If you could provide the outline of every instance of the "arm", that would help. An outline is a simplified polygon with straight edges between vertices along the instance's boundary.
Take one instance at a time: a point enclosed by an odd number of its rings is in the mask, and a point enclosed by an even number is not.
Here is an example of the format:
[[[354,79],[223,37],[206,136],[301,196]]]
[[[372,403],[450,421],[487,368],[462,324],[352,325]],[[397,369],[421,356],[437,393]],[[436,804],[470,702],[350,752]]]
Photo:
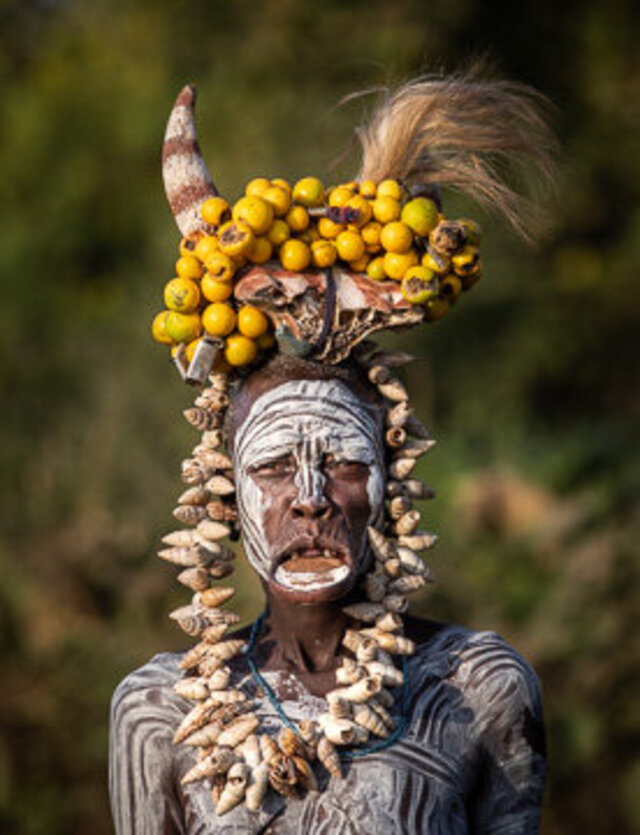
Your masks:
[[[127,677],[117,688],[112,701],[110,727],[109,783],[112,813],[116,835],[184,835],[185,829],[182,809],[173,774],[172,757],[172,737],[177,723],[167,697],[167,691],[158,680],[158,672],[155,663],[151,663]]]

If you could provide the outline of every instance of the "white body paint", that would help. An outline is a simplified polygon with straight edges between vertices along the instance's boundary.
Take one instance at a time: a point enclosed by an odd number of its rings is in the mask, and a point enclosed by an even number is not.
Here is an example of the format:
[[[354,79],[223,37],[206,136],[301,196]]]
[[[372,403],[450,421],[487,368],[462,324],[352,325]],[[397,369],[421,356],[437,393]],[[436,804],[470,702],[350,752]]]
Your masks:
[[[367,490],[371,512],[369,525],[378,520],[383,508],[385,485],[385,470],[381,431],[374,408],[364,402],[339,380],[298,380],[285,383],[265,393],[254,402],[245,420],[235,433],[234,460],[238,505],[245,549],[252,566],[264,579],[268,579],[273,555],[268,552],[264,528],[264,516],[269,506],[269,496],[265,495],[250,474],[252,467],[293,455],[297,465],[295,480],[299,501],[322,498],[326,479],[322,465],[325,456],[330,455],[336,460],[361,462],[369,467]],[[344,577],[345,567],[335,569],[314,586],[314,577],[310,575],[299,578],[306,589],[333,584]],[[351,554],[357,568],[364,562],[368,547],[365,531],[357,553]]]

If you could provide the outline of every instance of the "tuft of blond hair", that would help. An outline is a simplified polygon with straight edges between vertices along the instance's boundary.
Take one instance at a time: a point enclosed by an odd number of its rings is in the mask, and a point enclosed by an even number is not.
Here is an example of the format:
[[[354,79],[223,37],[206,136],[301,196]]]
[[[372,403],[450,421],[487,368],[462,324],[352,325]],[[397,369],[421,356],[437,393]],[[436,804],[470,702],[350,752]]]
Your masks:
[[[385,99],[376,109],[367,123],[355,129],[362,147],[362,164],[358,179],[378,181],[389,178],[402,180],[409,187],[435,185],[456,190],[506,218],[523,238],[531,242],[543,226],[536,199],[525,188],[528,174],[534,193],[555,186],[557,143],[545,117],[548,101],[532,88],[522,84],[497,80],[483,80],[475,69],[465,73],[441,77],[423,77],[405,84],[394,91],[385,90]]]

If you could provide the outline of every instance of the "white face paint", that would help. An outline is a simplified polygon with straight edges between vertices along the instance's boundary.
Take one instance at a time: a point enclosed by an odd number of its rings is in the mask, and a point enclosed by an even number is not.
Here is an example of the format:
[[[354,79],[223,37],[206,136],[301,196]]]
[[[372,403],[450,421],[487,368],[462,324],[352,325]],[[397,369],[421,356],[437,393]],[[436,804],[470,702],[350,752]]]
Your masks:
[[[298,502],[323,501],[326,478],[323,465],[327,455],[337,462],[357,462],[368,467],[367,489],[370,511],[369,523],[374,523],[380,516],[384,502],[385,474],[382,434],[375,408],[364,402],[339,380],[298,380],[285,383],[263,394],[252,405],[246,418],[234,436],[234,460],[238,505],[245,549],[251,564],[264,579],[269,579],[273,557],[265,533],[265,514],[274,499],[251,477],[251,471],[258,467],[289,457],[294,459],[296,469],[294,479]],[[366,530],[364,530],[352,559],[356,567],[361,566],[368,551]],[[342,565],[332,583],[342,578],[337,575],[346,570]]]

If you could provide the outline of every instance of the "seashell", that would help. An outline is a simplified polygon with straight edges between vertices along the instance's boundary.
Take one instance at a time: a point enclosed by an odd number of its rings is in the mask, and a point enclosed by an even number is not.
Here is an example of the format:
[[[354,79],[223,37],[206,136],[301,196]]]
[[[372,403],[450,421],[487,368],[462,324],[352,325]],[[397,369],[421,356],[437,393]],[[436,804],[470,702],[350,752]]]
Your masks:
[[[417,459],[411,458],[398,458],[392,462],[388,469],[388,474],[394,479],[402,480],[406,478],[412,471],[417,463]]]
[[[307,791],[318,791],[317,781],[314,773],[310,765],[304,757],[294,755],[292,758],[299,777],[300,783],[303,789]]]
[[[405,536],[413,533],[420,521],[421,515],[418,510],[409,510],[396,522],[395,531],[398,535]]]
[[[200,780],[204,778],[227,772],[236,759],[232,750],[228,748],[218,748],[216,752],[204,759],[186,773],[183,777],[181,781],[183,785]]]
[[[337,683],[345,685],[351,684],[357,681],[366,675],[366,669],[360,665],[353,659],[345,657],[342,662],[342,666],[337,669],[335,674]]]
[[[182,629],[188,634],[192,636],[197,636],[205,628],[209,625],[209,621],[206,615],[203,611],[189,605],[180,607],[169,614],[169,617],[177,622]]]
[[[377,662],[390,667],[395,667],[393,659],[391,655],[380,647],[378,649],[376,660]]]
[[[399,539],[400,544],[407,548],[415,550],[427,550],[433,547],[436,543],[438,539],[438,535],[428,532],[416,532],[409,535],[402,535]]]
[[[205,748],[215,745],[224,727],[221,721],[216,720],[208,723],[198,730],[188,736],[182,743],[187,746]]]
[[[246,789],[245,798],[245,802],[248,809],[252,811],[259,811],[266,792],[268,781],[268,767],[266,762],[262,762],[252,769],[250,782]]]
[[[435,494],[432,488],[419,479],[410,479],[403,482],[406,493],[410,498],[425,499],[433,498]]]
[[[386,382],[378,384],[378,391],[386,398],[391,401],[400,403],[408,401],[408,394],[406,389],[402,383],[397,379],[393,378]]]
[[[179,681],[175,684],[173,689],[176,693],[184,698],[194,700],[205,700],[209,695],[209,689],[204,679],[196,678],[187,678]]]
[[[164,549],[158,552],[158,556],[163,559],[176,565],[187,567],[196,567],[199,563],[199,555],[197,549],[191,548],[174,546],[170,548]]]
[[[286,797],[295,797],[298,793],[297,787],[300,782],[300,776],[292,759],[287,757],[281,753],[269,764],[268,773],[268,780],[272,787],[280,794]]]
[[[211,653],[212,656],[224,661],[228,660],[232,658],[246,650],[246,641],[239,639],[229,639],[229,640],[221,642],[212,646]]]
[[[386,423],[389,428],[394,428],[398,427],[405,428],[412,411],[405,399],[387,411],[386,418]]]
[[[262,756],[257,735],[251,733],[244,741],[241,746],[241,753],[245,761],[252,769],[258,766],[262,761]]]
[[[356,630],[347,629],[344,634],[342,642],[345,647],[354,653],[356,652],[361,640],[361,637]]]
[[[194,401],[196,406],[202,409],[219,412],[227,409],[229,405],[229,398],[227,394],[213,389],[205,389]]]
[[[231,674],[230,668],[226,666],[222,666],[215,671],[206,681],[207,684],[210,690],[214,692],[218,690],[223,690],[227,688],[230,680]]]
[[[214,775],[211,780],[212,784],[211,797],[214,805],[218,803],[226,784],[226,774],[220,774],[218,775]]]
[[[373,706],[376,702],[384,708],[386,709],[391,708],[394,706],[395,701],[393,696],[389,690],[383,687],[377,695],[375,699],[371,700],[370,704]],[[376,707],[377,710],[377,704]]]
[[[382,686],[381,677],[368,675],[348,687],[343,689],[341,694],[343,698],[351,702],[358,703],[363,703],[379,692]]]
[[[383,686],[399,686],[403,684],[404,680],[404,675],[402,671],[392,665],[385,664],[375,660],[368,663],[366,667],[369,674],[379,676],[381,679]]]
[[[411,575],[402,576],[393,581],[390,586],[390,590],[391,592],[403,595],[413,593],[421,589],[428,582],[425,576],[421,574],[409,574]]]
[[[207,510],[203,507],[192,505],[180,505],[173,510],[174,517],[184,524],[191,525],[195,525],[207,516]]]
[[[209,648],[207,644],[201,641],[192,648],[187,651],[179,663],[180,668],[187,670],[197,666],[201,659],[205,657]]]
[[[370,701],[368,705],[380,718],[389,730],[393,730],[395,726],[395,722],[387,708],[379,702],[377,698]],[[384,690],[380,692],[385,693],[389,691]]]
[[[392,545],[381,532],[373,527],[369,526],[367,530],[369,541],[376,557],[383,562],[394,556],[394,549]]]
[[[197,592],[203,591],[209,587],[210,580],[208,572],[204,568],[198,567],[193,567],[183,570],[177,577],[178,581],[187,587]]]
[[[230,768],[227,775],[227,782],[216,804],[215,810],[217,815],[222,816],[239,804],[245,797],[247,785],[251,772],[249,766],[244,763],[236,762]]]
[[[342,771],[339,756],[334,746],[326,736],[322,736],[318,742],[317,753],[318,758],[323,765],[332,776],[342,778]]]
[[[387,383],[391,375],[389,368],[380,364],[372,365],[368,370],[367,375],[371,383],[378,385]]]
[[[301,719],[298,725],[298,729],[300,736],[307,746],[316,743],[320,734],[320,727],[317,721],[304,718],[306,719]]]
[[[205,505],[211,497],[210,491],[200,485],[190,487],[179,496],[178,501],[178,505],[192,506]]]
[[[176,731],[173,740],[176,744],[181,742],[197,730],[206,725],[218,706],[218,703],[210,699],[197,705],[188,712],[181,722]]]
[[[383,574],[370,573],[365,576],[363,582],[364,590],[367,598],[370,602],[375,603],[381,601],[384,597],[386,593],[387,581]]]
[[[218,745],[228,746],[234,748],[242,743],[249,735],[253,733],[260,724],[260,720],[255,715],[241,715],[234,720],[220,735],[218,741]]]
[[[211,502],[207,505],[207,512],[210,519],[217,522],[223,522],[232,523],[237,521],[238,517],[238,513],[235,504],[229,503],[224,503],[218,499]]]
[[[370,357],[369,361],[373,363],[378,363],[383,364],[390,368],[401,367],[415,361],[415,357],[408,353],[400,351],[378,351]]]
[[[221,392],[228,392],[230,380],[228,373],[219,372],[212,372],[208,377],[211,387]]]
[[[392,449],[399,449],[404,446],[406,439],[406,431],[400,426],[395,426],[388,429],[385,434],[385,443]]]
[[[220,704],[225,705],[234,704],[247,701],[247,696],[243,691],[232,689],[219,689],[210,691],[210,698],[215,700]]]
[[[337,690],[326,694],[326,699],[331,715],[339,719],[348,719],[351,717],[352,709],[350,702],[341,695],[341,691]]]
[[[354,721],[359,725],[363,727],[368,731],[378,737],[385,738],[389,735],[388,729],[379,716],[370,708],[366,705],[362,705],[357,707],[354,713]]]
[[[240,618],[238,614],[234,612],[223,610],[217,610],[209,609],[204,611],[212,628],[211,633],[208,626],[203,632],[201,638],[208,643],[217,643],[220,637],[215,637],[217,633],[213,631],[213,627],[219,628],[222,625],[231,626],[240,623]]]
[[[197,456],[197,460],[203,465],[215,471],[222,470],[232,469],[233,465],[230,457],[224,453],[217,450],[210,450],[205,447]]]
[[[211,607],[216,608],[222,605],[234,596],[235,592],[235,588],[222,586],[220,587],[210,588],[203,591],[199,595],[201,604],[207,607]]]
[[[407,611],[408,607],[408,602],[404,596],[399,594],[390,594],[383,600],[383,604],[388,611],[401,614]]]
[[[202,445],[211,450],[215,450],[222,446],[224,441],[222,431],[219,429],[210,430],[204,431],[201,440]]]
[[[411,458],[417,459],[431,450],[436,444],[435,440],[428,438],[426,439],[414,439],[406,442],[402,449],[397,453],[398,457]]]
[[[259,735],[259,742],[263,760],[268,764],[272,762],[281,752],[277,744],[273,738],[266,734]]]
[[[415,415],[411,414],[404,425],[406,432],[413,437],[422,440],[430,440],[430,434],[419,419]]]
[[[396,612],[387,611],[383,616],[376,621],[376,629],[388,632],[395,632],[402,628],[403,624],[402,618]]]
[[[381,631],[376,635],[375,639],[383,649],[393,654],[410,655],[415,654],[415,643],[404,636]]]
[[[324,733],[326,739],[335,745],[347,745],[358,744],[362,741],[366,741],[367,735],[362,735],[360,727],[350,720],[344,719],[338,719],[328,714],[322,714],[320,720]],[[318,748],[320,749],[320,742]]]
[[[411,574],[420,575],[425,575],[428,569],[422,558],[411,549],[400,545],[397,549],[398,558],[403,569]]]
[[[404,486],[404,482],[393,480],[389,480],[386,485],[386,490],[387,496],[392,499],[399,496],[404,496],[408,495],[408,494]]]
[[[183,460],[181,467],[181,478],[186,484],[193,485],[201,485],[214,474],[207,468],[202,467],[198,461],[191,458]]]
[[[193,407],[183,411],[183,414],[188,423],[198,430],[205,431],[215,428],[220,425],[218,417],[213,413],[199,407]]]
[[[162,542],[168,546],[179,547],[190,547],[195,546],[198,542],[197,535],[195,531],[191,529],[183,529],[174,531],[162,537]]]
[[[215,541],[222,539],[229,536],[231,532],[229,527],[217,521],[213,521],[209,519],[205,519],[199,523],[196,529],[199,534],[206,540]]]
[[[385,572],[389,577],[394,578],[399,577],[401,569],[401,564],[398,558],[393,558],[388,560],[383,564],[383,568]]]
[[[363,622],[372,623],[385,611],[383,606],[374,602],[364,602],[349,605],[342,608],[342,611],[350,617]]]
[[[205,486],[210,490],[213,495],[220,496],[225,496],[233,494],[235,491],[235,487],[234,482],[222,475],[215,475],[207,481]]]
[[[211,578],[218,580],[226,577],[232,574],[234,570],[233,565],[228,562],[217,562],[219,563],[214,563],[208,566],[208,572]]]
[[[303,756],[305,753],[304,745],[295,732],[291,728],[285,727],[279,733],[277,741],[280,749],[287,757],[299,756]]]
[[[208,645],[214,644],[218,643],[225,634],[227,632],[229,624],[225,623],[216,623],[206,628],[201,634],[201,641]]]
[[[363,663],[373,660],[377,655],[378,648],[375,641],[367,637],[363,637],[356,651],[356,657],[358,662]]]
[[[389,515],[395,522],[402,518],[405,514],[411,510],[412,506],[411,500],[409,498],[402,496],[398,496],[389,501]]]

